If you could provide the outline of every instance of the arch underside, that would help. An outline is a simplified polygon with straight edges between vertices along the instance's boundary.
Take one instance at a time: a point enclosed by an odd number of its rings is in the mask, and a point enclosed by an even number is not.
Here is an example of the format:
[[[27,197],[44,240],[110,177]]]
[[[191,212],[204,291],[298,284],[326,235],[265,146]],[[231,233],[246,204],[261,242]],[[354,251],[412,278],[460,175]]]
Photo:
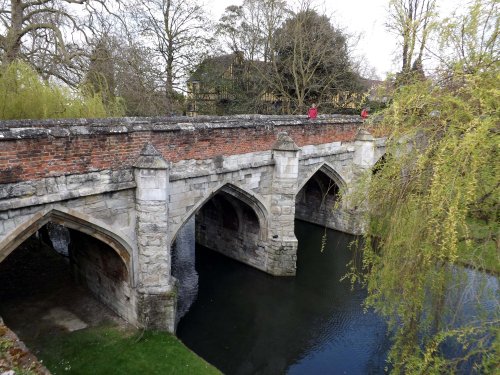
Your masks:
[[[198,244],[221,253],[227,256],[260,269],[265,269],[265,258],[263,242],[267,239],[267,210],[256,195],[232,184],[227,183],[214,190],[205,198],[201,201],[186,215],[181,228],[191,219],[195,216],[195,237]],[[172,242],[173,245],[177,234],[182,230],[178,229]]]
[[[210,191],[205,198],[196,203],[184,216],[180,225],[175,229],[171,239],[171,243],[174,242],[180,229],[194,216],[198,213],[201,208],[215,196],[219,193],[225,193],[233,197],[237,200],[250,207],[256,215],[259,225],[259,237],[263,239],[267,238],[268,216],[267,210],[261,200],[257,195],[231,183],[226,183]]]
[[[73,210],[60,208],[38,212],[25,222],[19,225],[0,242],[0,262],[4,259],[21,244],[28,238],[49,222],[52,222],[89,235],[99,240],[108,245],[115,251],[122,261],[129,274],[131,274],[131,261],[132,247],[122,238],[116,234],[114,230],[107,228],[104,224],[90,218]]]
[[[78,280],[78,284],[83,285],[99,300],[120,316],[133,323],[137,321],[135,305],[129,300],[133,292],[134,278],[132,267],[132,248],[127,242],[104,224],[77,212],[61,207],[42,211],[35,214],[29,219],[17,227],[0,242],[0,262],[7,258],[17,248],[49,222],[63,226],[69,230],[68,256],[70,260],[69,265],[73,280]]]
[[[306,184],[310,181],[313,176],[319,172],[321,172],[327,176],[338,186],[339,190],[344,190],[347,188],[347,184],[341,176],[332,166],[325,162],[318,166],[312,171],[298,184],[297,193],[299,193]]]
[[[303,181],[299,187],[296,197],[295,214],[297,219],[320,225],[329,228],[346,232],[351,232],[347,223],[349,221],[348,214],[341,203],[341,195],[343,190],[346,189],[346,184],[339,174],[330,166],[326,163],[323,163],[310,174],[307,179]]]

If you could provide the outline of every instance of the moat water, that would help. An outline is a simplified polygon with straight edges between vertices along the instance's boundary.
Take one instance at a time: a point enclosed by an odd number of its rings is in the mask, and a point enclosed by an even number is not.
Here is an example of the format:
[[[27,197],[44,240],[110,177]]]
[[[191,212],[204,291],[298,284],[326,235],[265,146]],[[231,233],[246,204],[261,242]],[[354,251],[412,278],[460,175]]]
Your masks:
[[[362,304],[367,292],[360,288],[352,288],[348,281],[339,282],[354,254],[350,246],[355,237],[302,222],[296,222],[296,235],[299,241],[297,277],[274,277],[194,244],[194,221],[186,224],[186,230],[178,236],[177,246],[180,250],[173,258],[173,273],[180,279],[179,290],[181,297],[179,312],[183,317],[178,324],[177,335],[188,347],[228,375],[251,374],[383,374],[390,344],[384,322],[372,311],[364,312]],[[46,245],[41,246],[37,239],[30,239],[0,265],[0,313],[8,324],[37,353],[37,339],[75,329],[76,323],[92,326],[111,320],[120,321],[110,311],[93,299],[84,288],[73,284],[66,259]],[[456,325],[467,322],[478,313],[476,302],[480,301],[483,313],[500,315],[500,290],[498,277],[462,268],[452,268],[457,272],[446,301],[461,306],[461,310],[453,310]],[[72,327],[62,326],[61,321],[67,323],[69,317],[73,317]],[[459,373],[468,374],[471,367],[469,362]],[[453,353],[457,349],[452,346],[442,348],[446,352]],[[61,233],[53,238],[67,238],[66,234]]]
[[[366,292],[359,288],[352,289],[348,281],[340,282],[341,277],[346,273],[346,266],[353,254],[348,245],[356,238],[339,232],[326,230],[326,247],[321,251],[324,228],[302,222],[296,222],[296,235],[299,241],[297,276],[288,278],[273,277],[202,247],[196,247],[196,269],[199,275],[198,297],[177,327],[177,336],[192,350],[227,374],[375,374],[384,373],[385,361],[389,344],[384,323],[373,311],[364,312],[362,305]]]

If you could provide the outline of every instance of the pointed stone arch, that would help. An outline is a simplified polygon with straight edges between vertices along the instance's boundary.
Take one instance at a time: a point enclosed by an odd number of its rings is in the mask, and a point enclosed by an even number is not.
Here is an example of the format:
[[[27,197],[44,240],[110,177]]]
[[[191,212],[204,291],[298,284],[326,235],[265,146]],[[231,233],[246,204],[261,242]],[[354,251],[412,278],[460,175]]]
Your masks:
[[[254,211],[258,220],[260,229],[260,238],[263,239],[267,238],[268,218],[268,211],[262,201],[263,199],[258,195],[232,183],[225,183],[215,188],[210,190],[206,197],[195,204],[184,216],[180,224],[174,231],[170,240],[170,245],[174,242],[178,232],[187,221],[194,215],[211,199],[219,192],[224,192],[232,196],[246,204]]]
[[[390,153],[386,152],[383,152],[377,159],[371,168],[372,170],[372,174],[376,174],[384,165],[387,159],[387,158],[391,157]]]
[[[43,226],[49,222],[53,222],[89,235],[103,242],[108,245],[115,251],[122,261],[130,278],[133,278],[132,265],[132,260],[133,248],[122,236],[116,233],[116,230],[110,228],[105,224],[87,215],[68,209],[61,207],[43,210],[38,212],[23,223],[19,225],[11,232],[4,237],[0,242],[0,263],[20,245]]]
[[[296,196],[301,190],[314,175],[319,171],[323,172],[327,176],[338,186],[341,191],[347,188],[347,184],[337,171],[330,165],[325,162],[319,166],[312,171],[299,183],[296,192]]]

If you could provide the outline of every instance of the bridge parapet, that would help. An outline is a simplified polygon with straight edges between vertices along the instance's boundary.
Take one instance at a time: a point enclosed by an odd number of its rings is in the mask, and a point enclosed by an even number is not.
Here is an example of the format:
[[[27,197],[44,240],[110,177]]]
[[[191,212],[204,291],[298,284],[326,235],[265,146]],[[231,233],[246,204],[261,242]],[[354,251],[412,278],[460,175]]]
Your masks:
[[[297,243],[294,233],[297,195],[313,176],[317,187],[322,187],[325,180],[343,188],[352,186],[361,170],[369,169],[384,147],[379,140],[363,133],[364,125],[358,116],[321,116],[314,121],[301,116],[235,116],[231,117],[88,119],[77,120],[0,121],[0,255],[7,256],[14,244],[11,239],[20,229],[27,236],[50,220],[65,225],[66,216],[75,221],[88,217],[89,225],[69,226],[100,239],[100,233],[112,233],[115,242],[126,248],[131,257],[124,261],[130,274],[122,294],[104,296],[107,301],[115,298],[118,306],[125,306],[119,313],[130,321],[172,331],[175,311],[175,280],[171,274],[171,248],[178,232],[194,216],[197,221],[197,238],[206,242],[208,247],[269,273],[279,275],[295,275]],[[328,207],[315,216],[306,212],[311,206],[306,200],[301,207],[303,217],[331,222],[334,228],[356,233],[355,214],[350,215],[348,206],[341,208],[346,212],[333,217]],[[218,220],[216,216],[222,208],[234,212]],[[319,189],[312,187],[302,197]]]
[[[316,120],[309,120],[301,116],[236,116],[232,117],[176,118],[137,118],[23,121],[0,121],[0,184],[37,180],[42,178],[73,174],[79,174],[104,170],[116,170],[130,168],[146,142],[150,142],[160,151],[165,159],[175,163],[182,160],[203,160],[215,158],[222,155],[232,155],[271,150],[279,132],[287,132],[299,147],[304,145],[328,143],[335,141],[352,141],[358,129],[362,125],[358,116],[340,116],[322,117]]]

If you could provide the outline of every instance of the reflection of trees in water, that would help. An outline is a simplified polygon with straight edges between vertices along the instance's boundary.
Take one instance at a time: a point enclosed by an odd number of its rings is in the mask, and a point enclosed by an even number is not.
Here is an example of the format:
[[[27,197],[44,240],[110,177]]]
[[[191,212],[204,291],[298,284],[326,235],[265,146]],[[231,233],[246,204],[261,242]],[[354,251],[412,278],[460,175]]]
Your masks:
[[[176,319],[176,324],[186,314],[197,297],[198,289],[198,274],[195,268],[195,220],[193,216],[180,230],[173,245],[172,254],[172,275],[178,280],[178,295]]]

